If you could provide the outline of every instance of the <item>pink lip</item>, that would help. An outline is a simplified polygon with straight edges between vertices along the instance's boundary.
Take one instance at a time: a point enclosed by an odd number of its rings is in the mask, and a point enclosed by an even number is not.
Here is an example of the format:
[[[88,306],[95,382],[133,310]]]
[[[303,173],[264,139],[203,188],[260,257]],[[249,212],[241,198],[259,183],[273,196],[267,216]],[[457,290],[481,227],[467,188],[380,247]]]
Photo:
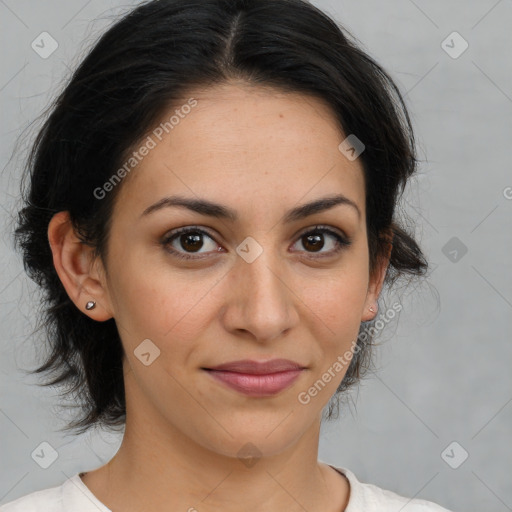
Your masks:
[[[305,368],[295,362],[283,359],[275,359],[267,362],[260,362],[248,360],[244,360],[227,363],[211,368],[204,368],[212,377],[237,391],[250,396],[271,396],[283,390],[292,384],[299,376]]]
[[[260,362],[252,360],[239,360],[226,363],[213,367],[206,368],[210,370],[218,370],[249,374],[258,375],[264,375],[286,371],[304,369],[299,363],[285,359],[274,359],[264,362]]]

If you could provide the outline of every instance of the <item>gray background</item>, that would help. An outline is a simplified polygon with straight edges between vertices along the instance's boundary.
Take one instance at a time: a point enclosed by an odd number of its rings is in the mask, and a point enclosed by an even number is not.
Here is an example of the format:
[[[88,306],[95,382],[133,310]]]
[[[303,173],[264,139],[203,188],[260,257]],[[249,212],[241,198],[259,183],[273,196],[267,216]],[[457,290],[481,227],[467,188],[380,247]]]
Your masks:
[[[319,459],[353,470],[360,479],[408,496],[433,500],[454,511],[512,511],[512,379],[511,364],[512,254],[512,176],[509,156],[512,132],[511,0],[467,1],[374,0],[362,1],[318,0],[313,2],[350,30],[397,81],[406,97],[417,133],[422,164],[419,175],[406,194],[405,209],[416,225],[416,232],[432,265],[432,273],[425,283],[386,295],[380,310],[384,312],[398,297],[404,308],[399,320],[384,330],[376,360],[379,372],[369,375],[352,395],[353,404],[342,408],[339,420],[323,424]],[[35,377],[26,377],[20,369],[34,367],[38,337],[31,335],[37,303],[36,288],[23,273],[20,257],[13,253],[10,235],[13,213],[17,207],[20,169],[25,152],[38,124],[23,132],[61,88],[64,79],[90,45],[117,15],[136,2],[0,0],[2,58],[0,79],[1,137],[0,211],[2,230],[0,250],[1,393],[0,402],[0,504],[30,492],[58,484],[78,471],[96,468],[112,457],[120,443],[120,436],[98,431],[77,438],[56,432],[63,423],[62,414],[57,418],[58,390],[37,387]],[[44,60],[30,47],[33,40],[45,30],[60,44],[52,55]],[[38,466],[30,455],[44,441],[56,449],[59,457],[47,470]],[[441,44],[455,30],[470,44],[465,52],[453,59]],[[447,39],[452,54],[462,48],[460,39]]]

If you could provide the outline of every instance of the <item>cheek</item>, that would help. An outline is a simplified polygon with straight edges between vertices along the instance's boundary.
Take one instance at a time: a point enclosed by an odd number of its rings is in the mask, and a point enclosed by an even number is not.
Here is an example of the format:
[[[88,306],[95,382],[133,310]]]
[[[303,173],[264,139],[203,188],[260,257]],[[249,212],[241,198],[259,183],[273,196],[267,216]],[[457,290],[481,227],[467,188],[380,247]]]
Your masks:
[[[204,323],[207,314],[208,298],[209,293],[214,289],[218,276],[204,274],[201,278],[191,278],[192,270],[170,271],[168,266],[159,265],[147,259],[147,264],[135,264],[136,258],[126,258],[122,266],[112,276],[112,289],[116,291],[114,296],[116,321],[119,325],[121,335],[130,345],[136,345],[146,338],[152,339],[162,350],[174,337],[184,341],[196,337]]]
[[[306,296],[304,313],[311,324],[309,329],[315,342],[309,345],[309,351],[313,359],[313,369],[309,378],[299,392],[297,398],[298,402],[306,407],[312,407],[319,411],[324,407],[336,391],[347,371],[351,361],[361,322],[361,312],[365,301],[367,283],[364,272],[354,272],[340,272],[328,282],[324,282],[320,285],[310,285],[304,292]]]
[[[361,322],[361,313],[364,306],[366,295],[365,281],[351,277],[350,279],[341,279],[333,282],[328,286],[314,290],[309,289],[310,295],[305,301],[309,311],[308,316],[313,324],[312,330],[325,359],[334,359],[349,348],[358,335]]]
[[[368,286],[368,268],[365,264],[365,256],[363,252],[357,255],[348,263],[331,276],[328,281],[318,282],[310,281],[308,287],[304,291],[304,301],[309,311],[308,316],[312,323],[311,331],[317,343],[316,352],[319,373],[330,370],[336,375],[328,385],[329,392],[333,393],[346,372],[351,359],[346,357],[347,353],[353,351],[359,332]]]
[[[324,279],[314,278],[303,280],[299,288],[304,301],[317,316],[335,333],[348,330],[358,329],[361,321],[361,316],[366,298],[368,287],[368,268],[364,263],[364,255],[361,255],[359,261],[357,255],[338,269],[333,271]]]

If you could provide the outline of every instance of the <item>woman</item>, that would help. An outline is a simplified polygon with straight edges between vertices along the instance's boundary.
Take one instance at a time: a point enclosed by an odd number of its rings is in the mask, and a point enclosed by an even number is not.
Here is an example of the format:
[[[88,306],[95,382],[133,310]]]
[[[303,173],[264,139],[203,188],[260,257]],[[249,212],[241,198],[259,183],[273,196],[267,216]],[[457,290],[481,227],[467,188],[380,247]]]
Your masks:
[[[382,287],[405,275],[422,275],[427,265],[415,240],[402,229],[394,212],[406,182],[415,170],[414,136],[405,106],[392,80],[324,14],[303,0],[160,0],[142,4],[108,30],[74,73],[34,144],[30,162],[30,186],[16,233],[28,271],[47,296],[46,322],[52,354],[38,372],[57,372],[50,384],[63,383],[81,399],[81,413],[69,428],[82,432],[93,426],[125,427],[121,447],[107,465],[75,475],[60,486],[27,495],[0,508],[1,512],[28,511],[265,511],[446,511],[430,501],[406,498],[360,481],[348,468],[336,468],[316,460],[323,408],[357,382],[370,362],[371,328]]]

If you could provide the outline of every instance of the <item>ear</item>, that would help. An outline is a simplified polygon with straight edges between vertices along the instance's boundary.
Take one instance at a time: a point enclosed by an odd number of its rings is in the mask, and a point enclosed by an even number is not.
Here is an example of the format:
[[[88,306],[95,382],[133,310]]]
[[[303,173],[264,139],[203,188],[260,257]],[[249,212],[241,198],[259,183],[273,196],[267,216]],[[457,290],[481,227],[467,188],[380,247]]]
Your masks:
[[[361,319],[362,322],[366,322],[374,319],[378,313],[378,306],[377,302],[381,292],[389,264],[391,253],[393,247],[392,242],[393,237],[392,232],[382,235],[387,246],[385,251],[382,252],[376,263],[374,270],[370,276],[367,294]],[[369,311],[371,307],[374,311]]]
[[[105,272],[100,258],[94,258],[93,248],[83,243],[77,236],[71,222],[67,211],[61,211],[53,216],[48,227],[48,237],[53,256],[53,262],[57,273],[68,295],[77,308],[93,319],[99,321],[105,321],[113,317],[105,276]],[[85,309],[86,303],[92,300],[96,302],[96,307],[90,310]]]

